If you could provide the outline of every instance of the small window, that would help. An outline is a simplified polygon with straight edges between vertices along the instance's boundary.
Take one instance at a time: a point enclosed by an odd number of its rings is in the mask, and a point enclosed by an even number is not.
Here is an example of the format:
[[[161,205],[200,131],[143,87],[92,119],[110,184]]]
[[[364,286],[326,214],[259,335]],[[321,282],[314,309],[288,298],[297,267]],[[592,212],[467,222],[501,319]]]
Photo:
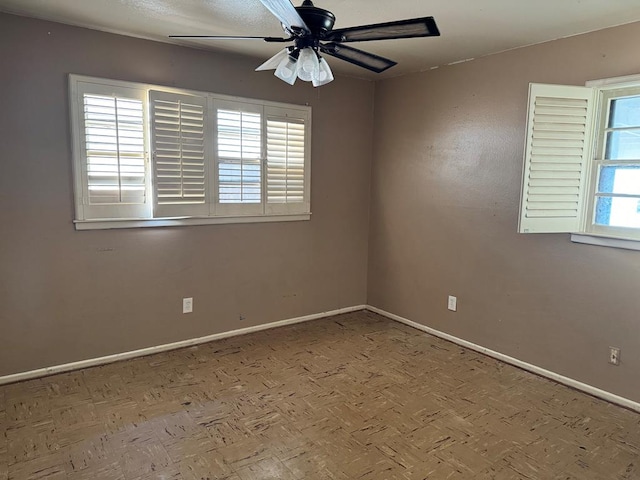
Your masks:
[[[640,202],[640,87],[630,89],[606,91],[602,93],[601,119],[595,158],[596,178],[594,193],[595,198],[593,220],[595,231],[606,232],[608,227],[640,230],[640,213],[638,209]]]
[[[530,93],[519,227],[520,233],[549,233],[564,232],[635,241],[640,239],[640,77],[616,82],[605,81],[593,86],[582,87],[534,84],[530,85]],[[625,247],[637,249],[637,244]]]
[[[310,217],[310,107],[229,97],[213,94],[71,75],[70,80],[77,229],[200,224],[257,221],[305,220]]]

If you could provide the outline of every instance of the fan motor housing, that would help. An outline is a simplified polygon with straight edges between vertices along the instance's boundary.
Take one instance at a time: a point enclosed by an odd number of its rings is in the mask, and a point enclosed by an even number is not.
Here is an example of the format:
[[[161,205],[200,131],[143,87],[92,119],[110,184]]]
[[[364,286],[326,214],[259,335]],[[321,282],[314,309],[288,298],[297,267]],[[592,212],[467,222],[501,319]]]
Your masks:
[[[315,37],[323,37],[327,32],[332,30],[335,22],[335,17],[333,13],[327,10],[315,7],[311,1],[305,0],[301,6],[295,8],[309,29]]]

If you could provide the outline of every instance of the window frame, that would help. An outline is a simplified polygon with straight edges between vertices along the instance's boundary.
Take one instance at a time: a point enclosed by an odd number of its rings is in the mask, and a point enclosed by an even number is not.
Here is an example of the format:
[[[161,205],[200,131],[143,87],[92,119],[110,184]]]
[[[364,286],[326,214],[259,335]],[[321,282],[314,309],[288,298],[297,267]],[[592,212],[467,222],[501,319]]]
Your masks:
[[[591,163],[588,170],[585,213],[584,214],[583,233],[592,236],[622,240],[630,242],[638,242],[637,249],[640,249],[640,228],[624,227],[602,225],[595,223],[597,195],[599,180],[599,170],[602,165],[640,164],[640,158],[636,161],[614,160],[606,160],[605,157],[607,124],[610,113],[610,105],[613,100],[633,96],[640,96],[640,75],[607,79],[587,82],[584,86],[596,89],[597,95],[595,126],[594,130],[593,149],[591,156]],[[629,248],[636,249],[630,245]]]
[[[640,75],[634,75],[586,82],[585,87],[579,87],[560,85],[530,84],[520,209],[518,232],[523,233],[570,233],[572,242],[636,250],[640,250],[640,228],[613,227],[595,224],[595,209],[599,167],[602,155],[598,155],[599,149],[604,148],[603,139],[606,134],[603,128],[607,120],[609,100],[631,96],[622,92],[637,88],[640,95]],[[573,98],[573,91],[577,97],[584,98],[586,111],[586,123],[584,127],[583,168],[580,183],[577,216],[565,219],[549,217],[537,219],[526,216],[530,200],[529,193],[534,153],[534,125],[538,114],[536,111],[538,98],[545,97],[547,91],[561,100]],[[543,220],[536,224],[530,223]]]
[[[267,101],[151,84],[69,74],[69,81],[72,163],[74,193],[75,229],[81,230],[201,225],[214,224],[302,221],[311,219],[310,201],[311,193],[311,124],[312,118],[310,106]],[[84,127],[84,110],[83,95],[100,89],[118,91],[134,91],[143,96],[145,151],[146,210],[149,216],[124,217],[117,215],[101,218],[90,218],[92,214],[87,201],[87,164],[83,138],[86,134]],[[201,215],[152,216],[156,213],[156,190],[153,182],[155,165],[152,156],[152,112],[151,91],[206,98],[206,115],[208,119],[206,147],[206,182],[210,190],[206,198],[209,214]],[[218,181],[217,120],[217,105],[233,106],[254,105],[261,113],[262,131],[260,160],[261,170],[261,202],[252,204],[228,203],[226,208],[220,208],[224,204],[219,202]],[[265,113],[270,110],[289,112],[291,116],[302,120],[305,126],[304,149],[304,201],[286,204],[286,208],[273,210],[267,202],[266,165],[266,129],[267,117]],[[249,205],[255,208],[241,208]]]
[[[243,216],[257,216],[262,215],[265,210],[265,181],[264,172],[266,163],[265,159],[266,143],[265,145],[264,110],[263,105],[258,102],[245,101],[241,102],[235,102],[226,100],[216,99],[213,106],[212,117],[216,126],[214,138],[213,137],[214,151],[211,167],[213,174],[214,187],[212,188],[213,204],[215,202],[216,214],[224,216],[238,217]],[[260,177],[261,181],[260,186],[260,197],[261,199],[259,203],[231,203],[221,202],[219,197],[215,194],[219,191],[220,185],[220,180],[219,169],[222,163],[230,164],[238,162],[241,168],[245,163],[244,157],[237,160],[229,158],[221,158],[218,153],[218,149],[219,133],[217,127],[217,121],[219,110],[233,110],[237,105],[240,112],[251,114],[260,114],[261,118],[261,128],[260,135],[261,139],[260,166]]]

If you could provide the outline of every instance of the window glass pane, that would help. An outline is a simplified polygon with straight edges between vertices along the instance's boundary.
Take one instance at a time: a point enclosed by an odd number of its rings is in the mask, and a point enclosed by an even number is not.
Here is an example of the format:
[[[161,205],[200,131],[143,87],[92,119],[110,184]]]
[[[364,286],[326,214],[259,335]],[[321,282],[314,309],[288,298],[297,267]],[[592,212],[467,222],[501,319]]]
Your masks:
[[[611,101],[610,106],[609,123],[608,128],[622,128],[627,127],[640,126],[640,96],[636,96],[632,97],[620,98]]]
[[[627,166],[609,166],[601,167],[599,175],[598,190],[599,193],[608,193],[632,195],[640,195],[640,165],[631,165]]]
[[[596,204],[596,215],[595,224],[618,227],[640,228],[640,197],[598,197]]]
[[[614,160],[640,160],[640,129],[633,129],[631,130],[611,131],[607,132],[605,159]]]
[[[237,162],[221,162],[219,165],[219,199],[220,203],[261,203],[261,167],[260,163],[252,164]]]
[[[223,158],[236,159],[260,159],[261,153],[261,114],[255,113],[218,109],[217,115],[218,135],[218,155]]]
[[[218,155],[220,162],[218,168],[219,182],[218,197],[220,203],[261,204],[262,197],[261,184],[262,176],[260,159],[262,150],[262,119],[261,114],[257,113],[232,110],[218,109],[217,114],[218,148]]]

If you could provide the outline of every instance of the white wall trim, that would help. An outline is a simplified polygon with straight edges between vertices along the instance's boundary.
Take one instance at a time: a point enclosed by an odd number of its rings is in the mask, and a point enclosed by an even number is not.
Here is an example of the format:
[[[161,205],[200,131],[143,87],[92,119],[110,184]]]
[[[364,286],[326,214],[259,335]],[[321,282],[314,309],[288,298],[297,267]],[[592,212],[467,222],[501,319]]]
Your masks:
[[[0,376],[0,385],[52,375],[90,367],[103,365],[115,362],[149,355],[205,343],[230,337],[248,334],[265,330],[319,319],[332,316],[366,309],[367,305],[358,305],[320,313],[303,316],[254,326],[185,340],[121,353],[48,367],[8,375]]]
[[[579,243],[592,245],[609,247],[626,249],[640,251],[640,241],[634,240],[600,236],[596,235],[578,234],[571,234],[571,241],[575,243]]]
[[[640,412],[640,403],[631,400],[548,370],[504,354],[473,343],[402,317],[369,305],[365,308],[370,311],[381,315],[432,335],[481,353],[520,368],[596,397],[617,405],[639,412]]]
[[[319,319],[341,314],[354,312],[365,309],[424,332],[478,352],[541,376],[609,402],[640,413],[640,403],[631,400],[548,370],[440,331],[370,305],[358,305],[320,313],[303,316],[210,335],[152,347],[48,367],[4,376],[0,376],[0,385],[12,383],[116,362],[201,344],[222,339]]]
[[[283,222],[310,220],[312,214],[308,213],[302,214],[270,214],[250,216],[228,216],[196,217],[170,218],[136,219],[114,219],[92,220],[74,220],[75,230],[123,229],[128,228],[163,227],[205,225],[229,224]]]

